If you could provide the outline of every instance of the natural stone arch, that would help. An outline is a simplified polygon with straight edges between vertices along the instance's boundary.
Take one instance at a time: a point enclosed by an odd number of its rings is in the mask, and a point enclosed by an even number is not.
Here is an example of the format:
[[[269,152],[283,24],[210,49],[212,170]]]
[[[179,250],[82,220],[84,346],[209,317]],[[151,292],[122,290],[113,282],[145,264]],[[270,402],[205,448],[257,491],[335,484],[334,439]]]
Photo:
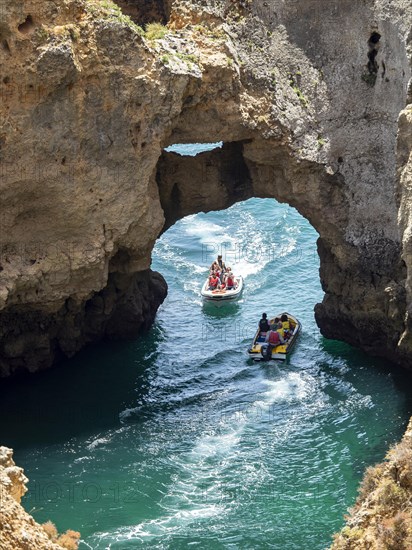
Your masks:
[[[344,179],[340,173],[330,174],[319,164],[293,159],[287,147],[265,141],[246,140],[224,144],[222,148],[189,157],[164,151],[158,165],[157,176],[161,202],[166,216],[165,229],[183,216],[201,211],[218,210],[250,197],[274,198],[280,202],[286,202],[297,209],[319,233],[318,246],[321,282],[326,294],[324,302],[316,307],[317,321],[323,333],[332,338],[339,338],[378,354],[381,347],[386,350],[395,349],[403,326],[401,317],[388,328],[389,293],[387,288],[400,268],[396,249],[388,247],[386,242],[374,242],[375,250],[368,256],[345,241],[345,232],[348,222],[349,205]],[[375,270],[380,272],[379,286],[370,282]]]
[[[354,3],[348,0],[289,2],[217,2],[210,0],[175,1],[171,9],[170,34],[157,41],[144,38],[140,29],[99,2],[66,2],[62,10],[53,2],[29,0],[7,4],[1,30],[8,43],[3,52],[1,160],[0,303],[0,374],[45,368],[61,357],[72,355],[86,343],[104,337],[119,337],[149,325],[166,291],[165,282],[150,271],[151,249],[163,227],[192,209],[223,208],[245,196],[275,197],[296,207],[318,231],[324,301],[315,313],[323,333],[407,364],[412,364],[409,304],[411,300],[410,265],[410,111],[402,115],[399,136],[399,185],[395,194],[397,116],[409,100],[407,85],[411,74],[409,50],[411,13],[401,0]],[[171,143],[207,142],[213,139],[226,143],[221,152],[208,153],[189,163],[161,151]],[[186,170],[197,171],[203,186],[205,173],[209,177],[201,193],[188,185]],[[362,78],[368,69],[370,41],[374,46],[375,83]],[[37,32],[22,34],[17,28],[31,13]],[[209,191],[211,185],[223,192],[216,205]],[[370,38],[379,34],[379,50]]]

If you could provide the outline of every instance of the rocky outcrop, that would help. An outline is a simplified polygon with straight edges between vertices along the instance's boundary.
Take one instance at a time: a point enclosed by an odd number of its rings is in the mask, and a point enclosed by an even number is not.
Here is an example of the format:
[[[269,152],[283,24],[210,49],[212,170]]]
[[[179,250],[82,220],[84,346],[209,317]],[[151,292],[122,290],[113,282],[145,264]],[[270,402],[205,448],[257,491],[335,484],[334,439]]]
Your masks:
[[[160,148],[154,136],[158,133],[150,117],[144,122],[144,112],[149,104],[160,117],[170,113],[166,97],[152,101],[141,72],[146,57],[152,58],[139,33],[109,12],[99,18],[98,4],[88,3],[90,14],[81,2],[71,2],[59,7],[53,2],[29,2],[2,8],[2,115],[1,119],[2,169],[0,240],[0,374],[5,376],[26,370],[34,371],[48,366],[61,357],[70,356],[88,342],[104,337],[130,336],[149,326],[166,294],[166,284],[160,275],[150,272],[150,253],[164,221],[153,176]],[[120,36],[131,48],[125,54]],[[107,80],[102,80],[108,65]],[[133,67],[127,76],[127,65]],[[116,65],[110,58],[117,57]]]
[[[356,4],[349,0],[288,2],[188,0],[165,2],[69,0],[58,5],[50,0],[24,0],[3,6],[0,29],[1,102],[0,135],[2,176],[0,199],[0,375],[6,376],[47,367],[59,358],[72,355],[86,343],[104,337],[130,337],[149,325],[167,290],[164,280],[150,271],[151,251],[160,232],[188,213],[223,208],[247,197],[272,197],[295,206],[318,231],[324,301],[316,307],[316,319],[324,335],[345,341],[411,366],[409,245],[410,117],[407,107],[401,117],[397,143],[398,117],[409,101],[411,8],[407,1],[371,0]],[[209,142],[224,141],[224,147],[191,159],[163,151],[171,143]],[[146,34],[139,25],[150,21],[170,22]]]
[[[149,329],[153,322],[158,308],[166,296],[167,286],[163,278],[158,273],[147,270],[133,274],[126,274],[115,272],[109,275],[107,285],[99,292],[93,293],[91,297],[85,301],[78,301],[73,297],[69,297],[57,312],[50,313],[36,307],[22,309],[20,306],[6,309],[0,316],[0,336],[4,342],[4,353],[6,357],[2,362],[2,376],[14,375],[28,371],[33,372],[49,367],[55,361],[73,355],[87,343],[99,340],[104,337],[111,340],[126,339],[133,339],[140,331]]]
[[[167,291],[164,279],[150,270],[151,252],[158,235],[183,215],[223,207],[252,196],[271,197],[296,207],[319,232],[320,275],[326,298],[316,308],[316,318],[324,336],[341,339],[410,367],[412,360],[411,146],[412,125],[410,80],[412,6],[408,0],[331,0],[217,1],[213,0],[118,0],[116,5],[109,0],[13,0],[0,6],[0,377],[46,368],[58,359],[72,355],[86,343],[103,338],[132,337],[150,324]],[[20,509],[9,495],[15,468],[8,462],[0,473],[6,492],[6,519],[0,537],[9,536],[4,548],[31,547],[57,548],[50,542],[30,538],[13,522]],[[172,143],[225,142],[223,147],[192,159],[164,151]],[[168,28],[145,33],[139,24],[168,22]],[[401,525],[391,517],[388,526]]]
[[[412,421],[401,442],[392,448],[389,452],[384,463],[368,468],[365,474],[358,499],[347,520],[347,524],[340,533],[336,535],[332,550],[363,550],[386,549],[407,550],[412,547]]]
[[[26,484],[28,480],[24,475],[23,470],[16,466],[12,458],[12,450],[5,447],[0,447],[0,546],[2,550],[27,550],[31,549],[46,550],[61,550],[63,547],[50,541],[50,540],[43,528],[38,524],[34,520],[23,508],[20,504],[21,498],[27,491]]]

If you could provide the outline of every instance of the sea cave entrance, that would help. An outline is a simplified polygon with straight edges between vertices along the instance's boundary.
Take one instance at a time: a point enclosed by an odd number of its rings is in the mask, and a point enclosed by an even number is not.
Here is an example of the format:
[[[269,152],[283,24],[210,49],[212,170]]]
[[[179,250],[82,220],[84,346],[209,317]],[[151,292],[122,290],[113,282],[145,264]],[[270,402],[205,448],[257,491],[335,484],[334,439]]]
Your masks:
[[[298,316],[314,332],[319,333],[314,320],[314,306],[324,298],[319,276],[319,259],[316,243],[319,235],[310,223],[294,207],[279,202],[273,198],[254,197],[250,174],[243,159],[239,159],[241,144],[227,145],[219,142],[206,144],[176,144],[166,149],[164,155],[171,155],[173,168],[165,159],[158,169],[161,197],[166,216],[165,228],[154,249],[152,268],[163,273],[169,285],[168,302],[174,303],[181,314],[197,320],[198,326],[202,327],[202,338],[225,339],[245,347],[254,333],[257,321],[263,310],[275,315],[281,311],[288,311]],[[219,253],[235,274],[244,276],[245,288],[241,302],[219,310],[202,303],[200,290],[208,274],[209,266]],[[158,314],[161,323],[164,308]],[[237,162],[233,163],[233,155]]]
[[[189,145],[166,144],[157,165],[156,178],[161,203],[165,216],[164,231],[186,216],[197,213],[223,210],[248,199],[273,199],[296,209],[318,234],[316,261],[320,261],[317,284],[321,283],[324,296],[315,306],[316,321],[324,337],[346,342],[375,355],[390,356],[402,330],[402,322],[388,330],[386,313],[389,306],[392,275],[379,275],[378,281],[373,273],[382,273],[382,256],[375,252],[383,249],[380,241],[366,247],[361,239],[355,247],[352,233],[357,230],[352,219],[353,205],[348,195],[345,179],[339,167],[326,166],[309,158],[303,159],[300,151],[294,151],[287,143],[245,138],[239,141],[226,141],[213,147],[209,143],[205,151],[197,144],[196,155],[186,155]],[[295,270],[290,273],[290,290],[306,275]],[[371,311],[374,311],[375,322],[371,323]],[[262,223],[259,217],[255,224]],[[266,219],[263,211],[260,217]],[[385,242],[386,250],[391,251]]]

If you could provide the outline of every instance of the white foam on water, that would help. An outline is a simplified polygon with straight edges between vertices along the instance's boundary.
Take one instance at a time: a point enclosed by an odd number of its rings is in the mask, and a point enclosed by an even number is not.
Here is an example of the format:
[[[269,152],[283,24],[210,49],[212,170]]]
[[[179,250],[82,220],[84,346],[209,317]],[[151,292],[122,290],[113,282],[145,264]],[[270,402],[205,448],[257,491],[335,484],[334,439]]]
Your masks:
[[[352,414],[361,410],[374,408],[375,406],[371,395],[363,395],[353,390],[352,394],[347,396],[344,402],[340,403],[340,409],[344,412],[349,412]]]
[[[226,230],[222,225],[201,219],[199,215],[195,214],[195,215],[188,216],[180,222],[186,235],[196,237],[202,242],[212,243],[215,238],[219,237],[219,241],[213,244],[220,244],[227,240],[229,241],[233,238],[226,234]]]
[[[186,453],[173,455],[169,459],[178,472],[173,478],[166,493],[160,502],[160,506],[164,511],[164,515],[156,519],[143,522],[131,527],[123,527],[111,532],[99,533],[95,535],[97,540],[101,543],[116,540],[116,544],[123,541],[133,540],[146,541],[186,532],[191,524],[227,513],[231,502],[222,502],[221,481],[224,477],[224,469],[232,454],[236,454],[236,448],[240,441],[241,434],[247,419],[240,419],[232,414],[232,425],[224,424],[219,433],[205,434],[198,439],[191,450]]]
[[[157,257],[163,262],[168,264],[174,268],[178,270],[185,269],[189,273],[206,273],[205,266],[202,266],[190,261],[186,258],[173,247],[166,243],[162,243],[162,245],[157,247],[153,253],[153,257]]]
[[[244,423],[243,423],[237,429],[220,435],[216,435],[204,436],[196,445],[192,451],[189,459],[192,462],[197,462],[209,457],[218,457],[231,451],[232,448],[240,442],[241,429]],[[238,420],[235,424],[239,425]]]
[[[90,451],[94,450],[95,449],[100,446],[103,446],[111,441],[111,437],[96,437],[92,442],[85,446]]]
[[[201,281],[197,281],[193,279],[189,279],[183,283],[184,290],[186,291],[190,291],[194,293],[199,294],[201,290],[204,283],[203,278]],[[193,297],[191,296],[190,295],[190,299],[191,303],[193,301]]]
[[[242,212],[241,217],[241,227],[235,234],[231,233],[227,224],[221,224],[204,220],[201,214],[190,215],[180,221],[179,231],[197,239],[199,243],[199,265],[184,259],[173,246],[173,233],[166,234],[161,239],[158,253],[162,260],[167,262],[178,268],[184,268],[195,274],[206,273],[209,266],[218,254],[222,254],[224,262],[231,267],[236,275],[241,275],[245,278],[253,276],[261,272],[270,262],[292,255],[292,260],[297,247],[296,231],[289,227],[285,236],[280,230],[278,238],[270,236],[256,227],[256,218],[249,213]]]
[[[136,415],[140,412],[142,408],[141,406],[136,406],[138,407],[131,408],[127,408],[119,413],[119,417],[120,421],[121,422],[127,419]]]
[[[89,456],[82,456],[84,457],[79,457],[77,458],[73,461],[75,464],[80,463],[86,461],[94,460],[93,459],[93,457]]]
[[[203,434],[195,440],[191,449],[186,452],[174,454],[168,458],[176,472],[173,476],[159,504],[164,513],[158,518],[142,522],[132,527],[123,527],[112,532],[96,534],[96,539],[101,543],[109,543],[135,540],[155,545],[166,537],[185,534],[192,529],[196,529],[197,522],[215,517],[220,517],[228,513],[239,504],[236,499],[230,498],[230,484],[226,487],[227,472],[241,456],[241,440],[245,429],[253,428],[259,421],[258,416],[249,412],[260,407],[268,407],[277,403],[288,402],[295,400],[305,401],[313,390],[311,381],[301,373],[290,372],[278,380],[261,380],[265,388],[252,403],[245,404],[248,414],[241,414],[239,410],[223,413],[218,420],[213,432]],[[265,485],[271,474],[266,469],[251,463],[244,463],[242,467],[242,477],[245,489]],[[296,414],[291,413],[289,418],[283,419],[280,424],[273,423],[273,442],[290,437],[298,424]],[[133,413],[135,409],[127,409],[121,414],[125,417]]]
[[[182,510],[173,515],[160,519],[151,520],[132,527],[119,528],[113,532],[96,533],[96,538],[99,542],[103,543],[110,540],[113,544],[117,545],[118,543],[135,540],[142,542],[148,542],[153,539],[162,539],[166,536],[178,535],[186,527],[192,523],[218,516],[221,512],[220,506],[216,505],[206,505],[190,510]],[[111,548],[111,543],[105,548]],[[112,542],[115,538],[115,543]]]
[[[287,374],[285,377],[278,381],[265,380],[268,389],[265,393],[266,400],[272,403],[279,400],[297,399],[302,400],[308,396],[308,383],[299,373],[293,372]]]

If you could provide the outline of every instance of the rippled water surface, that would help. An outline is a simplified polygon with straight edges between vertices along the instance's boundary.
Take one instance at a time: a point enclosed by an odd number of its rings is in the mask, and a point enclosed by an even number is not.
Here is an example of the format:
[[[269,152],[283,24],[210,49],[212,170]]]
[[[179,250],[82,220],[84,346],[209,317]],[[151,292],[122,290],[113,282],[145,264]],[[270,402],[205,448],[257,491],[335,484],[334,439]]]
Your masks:
[[[81,548],[106,549],[152,548],[157,549],[209,548],[214,549],[326,549],[348,506],[354,502],[357,485],[366,466],[382,459],[389,445],[400,438],[412,409],[408,376],[345,345],[322,339],[314,322],[313,307],[321,299],[315,231],[294,209],[271,200],[252,199],[222,212],[196,215],[182,220],[161,237],[155,249],[153,265],[169,282],[169,294],[150,333],[130,343],[103,344],[90,348],[66,364],[22,383],[0,390],[0,442],[15,448],[15,457],[30,479],[30,490],[23,503],[39,522],[52,518],[60,530],[72,528],[83,533]],[[302,320],[303,332],[287,364],[250,364],[245,353],[262,311],[272,314],[287,310]],[[218,250],[223,252],[226,262],[245,277],[245,290],[241,302],[220,308],[202,305],[199,293],[211,260]]]

